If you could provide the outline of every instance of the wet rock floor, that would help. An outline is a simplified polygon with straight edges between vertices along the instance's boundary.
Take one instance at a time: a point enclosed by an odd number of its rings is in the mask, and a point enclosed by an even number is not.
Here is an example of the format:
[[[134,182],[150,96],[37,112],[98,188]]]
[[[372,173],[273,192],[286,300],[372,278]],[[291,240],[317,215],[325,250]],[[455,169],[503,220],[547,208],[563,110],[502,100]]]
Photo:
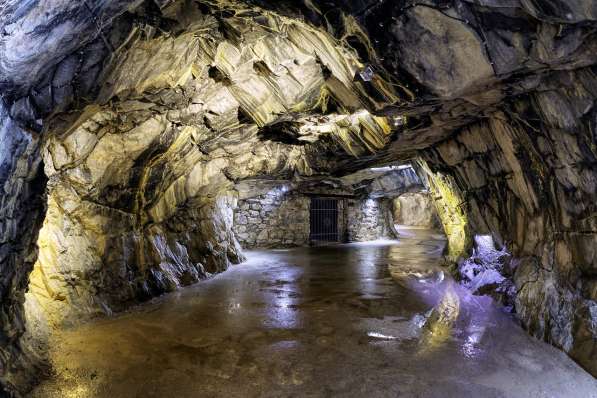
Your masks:
[[[385,241],[314,248],[248,252],[249,260],[212,279],[155,300],[115,317],[97,321],[60,333],[53,345],[52,360],[57,374],[42,384],[32,393],[33,397],[440,397],[597,397],[597,382],[561,352],[528,336],[511,317],[503,312],[487,298],[472,296],[453,282],[438,265],[444,240],[430,231],[412,229],[399,241]]]

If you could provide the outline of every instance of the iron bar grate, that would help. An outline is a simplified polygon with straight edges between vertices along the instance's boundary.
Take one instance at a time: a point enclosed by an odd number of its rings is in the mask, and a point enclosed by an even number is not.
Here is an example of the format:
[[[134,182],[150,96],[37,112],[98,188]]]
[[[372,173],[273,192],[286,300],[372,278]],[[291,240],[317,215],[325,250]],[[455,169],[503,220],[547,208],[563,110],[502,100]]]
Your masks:
[[[339,240],[338,221],[338,200],[330,198],[311,198],[310,211],[310,241],[319,241],[338,242]]]

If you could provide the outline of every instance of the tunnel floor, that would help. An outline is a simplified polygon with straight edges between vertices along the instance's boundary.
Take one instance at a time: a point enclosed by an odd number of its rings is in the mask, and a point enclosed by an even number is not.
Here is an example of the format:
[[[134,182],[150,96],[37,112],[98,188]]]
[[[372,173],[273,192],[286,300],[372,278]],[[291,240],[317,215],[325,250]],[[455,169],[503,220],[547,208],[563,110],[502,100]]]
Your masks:
[[[510,316],[495,306],[489,298],[473,296],[453,282],[439,266],[444,239],[430,231],[413,229],[399,241],[381,241],[314,248],[249,252],[247,262],[202,283],[162,297],[118,316],[93,322],[60,333],[53,343],[51,358],[57,373],[31,393],[35,397],[391,397],[597,397],[597,382],[560,351],[527,335]]]

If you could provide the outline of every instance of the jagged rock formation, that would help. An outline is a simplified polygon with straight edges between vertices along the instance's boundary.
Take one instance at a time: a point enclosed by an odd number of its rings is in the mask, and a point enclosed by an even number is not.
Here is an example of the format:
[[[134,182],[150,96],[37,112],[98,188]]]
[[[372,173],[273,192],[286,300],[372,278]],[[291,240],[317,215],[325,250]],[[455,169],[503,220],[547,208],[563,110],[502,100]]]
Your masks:
[[[439,228],[440,224],[433,202],[428,192],[413,192],[401,195],[393,199],[392,206],[393,216],[393,220],[395,224],[410,226],[416,226],[430,228]]]
[[[343,176],[365,168],[415,160],[418,172],[424,174],[449,240],[450,259],[464,257],[471,248],[474,234],[490,234],[513,254],[517,314],[529,331],[565,350],[589,371],[596,375],[597,297],[597,113],[596,100],[597,7],[589,0],[537,2],[524,0],[492,1],[276,1],[126,1],[72,2],[59,0],[51,3],[8,1],[0,6],[0,84],[3,100],[0,109],[0,315],[0,378],[11,393],[26,390],[36,371],[36,346],[49,325],[59,325],[81,316],[118,310],[130,303],[197,280],[243,258],[232,229],[237,184],[243,179],[314,179]],[[391,181],[364,187],[370,195],[391,187]],[[28,328],[25,322],[24,296],[34,263],[27,303]],[[41,335],[22,338],[26,329]]]
[[[595,315],[595,245],[597,237],[595,221],[595,198],[597,183],[594,143],[589,122],[584,122],[582,117],[572,116],[575,107],[587,110],[581,98],[590,93],[584,89],[595,84],[595,76],[588,71],[581,71],[580,76],[590,77],[582,86],[577,80],[576,92],[566,90],[570,96],[565,96],[556,90],[536,94],[533,99],[520,99],[515,105],[523,115],[499,113],[487,121],[468,127],[438,147],[427,151],[428,164],[447,170],[445,164],[449,163],[449,174],[458,182],[459,196],[463,198],[468,231],[492,234],[498,241],[512,251],[517,263],[514,279],[517,290],[516,310],[530,332],[564,349],[594,374],[596,320]],[[561,101],[567,105],[559,106],[549,101]],[[566,118],[571,124],[566,127]],[[550,114],[549,109],[558,110]],[[539,118],[537,112],[544,112]]]
[[[95,89],[98,103],[47,118],[41,148],[47,182],[47,210],[38,241],[39,251],[24,304],[28,329],[21,347],[43,347],[52,331],[97,314],[106,314],[221,271],[244,258],[232,229],[232,209],[236,206],[235,183],[246,178],[309,176],[334,169],[330,159],[317,157],[323,150],[354,156],[386,146],[391,131],[386,118],[371,115],[365,108],[376,108],[375,100],[352,77],[362,66],[353,53],[335,43],[331,35],[303,23],[271,13],[262,17],[232,15],[223,22],[187,3],[178,2],[162,10],[162,19],[177,18],[177,36],[159,35],[133,27],[103,72],[102,85]],[[381,81],[372,85],[379,93],[389,92]],[[32,99],[15,101],[14,110],[24,101],[31,106]],[[271,135],[278,128],[282,134]]]
[[[482,295],[486,294],[492,295],[497,302],[503,305],[503,309],[511,311],[514,309],[516,293],[516,288],[513,282],[513,275],[516,265],[511,260],[511,256],[503,246],[500,250],[496,249],[493,239],[490,235],[477,235],[474,239],[474,247],[472,256],[461,262],[458,266],[458,274],[462,284],[472,291],[473,294]]]
[[[25,316],[22,309],[25,291],[28,284],[28,277],[37,256],[36,242],[39,229],[43,221],[45,206],[44,194],[45,178],[41,169],[41,160],[39,152],[39,138],[28,134],[9,118],[4,107],[0,104],[0,256],[0,296],[2,303],[0,318],[2,348],[0,358],[4,381],[27,389],[31,381],[30,375],[40,371],[40,364],[34,352],[22,352],[27,349],[17,343],[25,330]],[[28,373],[16,372],[10,366],[17,363],[19,367],[28,369]]]

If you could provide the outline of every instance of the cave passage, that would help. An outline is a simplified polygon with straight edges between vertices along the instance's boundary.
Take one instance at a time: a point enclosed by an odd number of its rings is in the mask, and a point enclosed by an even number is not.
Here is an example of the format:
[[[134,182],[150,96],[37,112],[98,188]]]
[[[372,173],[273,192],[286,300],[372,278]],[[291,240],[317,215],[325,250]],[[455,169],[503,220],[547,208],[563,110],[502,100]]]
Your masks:
[[[597,2],[593,0],[418,0],[148,0],[44,1],[0,0],[0,398],[51,397],[419,397],[534,397],[597,398]]]
[[[198,285],[161,297],[118,316],[89,323],[61,333],[53,341],[50,357],[57,374],[39,386],[31,396],[38,397],[190,397],[201,391],[201,396],[258,397],[301,396],[383,397],[390,396],[463,397],[592,397],[595,393],[593,379],[562,352],[528,335],[486,296],[475,296],[452,280],[440,263],[445,238],[429,229],[401,229],[401,240],[382,240],[322,247],[251,251],[247,253],[248,261]]]

